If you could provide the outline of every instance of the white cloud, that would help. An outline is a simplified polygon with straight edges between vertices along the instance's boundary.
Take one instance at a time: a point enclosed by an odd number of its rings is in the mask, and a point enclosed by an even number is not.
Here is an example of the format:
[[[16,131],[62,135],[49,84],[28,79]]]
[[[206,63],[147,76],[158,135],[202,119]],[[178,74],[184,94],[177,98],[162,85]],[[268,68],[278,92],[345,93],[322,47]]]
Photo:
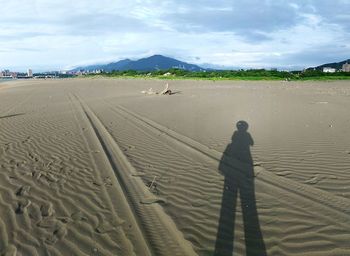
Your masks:
[[[319,65],[318,61],[335,61],[349,58],[350,52],[348,45],[350,39],[348,21],[349,23],[350,2],[342,0],[328,2],[311,0],[307,1],[297,0],[293,1],[247,0],[234,1],[220,0],[214,2],[207,0],[195,1],[176,0],[158,1],[152,0],[140,1],[102,0],[98,1],[86,0],[67,1],[27,0],[0,0],[1,10],[8,10],[0,14],[0,68],[13,68],[24,69],[29,66],[44,69],[57,69],[77,64],[114,61],[125,57],[136,58],[158,53],[197,63],[211,63],[219,65],[250,67],[299,66]]]

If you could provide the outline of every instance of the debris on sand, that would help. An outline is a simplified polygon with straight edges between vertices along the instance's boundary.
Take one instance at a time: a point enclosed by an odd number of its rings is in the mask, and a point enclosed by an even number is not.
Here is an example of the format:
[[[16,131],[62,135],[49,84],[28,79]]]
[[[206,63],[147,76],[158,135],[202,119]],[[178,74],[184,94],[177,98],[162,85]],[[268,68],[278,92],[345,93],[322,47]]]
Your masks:
[[[173,92],[169,89],[169,85],[170,84],[166,83],[165,88],[160,92],[154,92],[152,88],[150,88],[147,90],[141,91],[141,93],[149,95],[155,95],[153,94],[160,95],[171,95],[172,93]]]

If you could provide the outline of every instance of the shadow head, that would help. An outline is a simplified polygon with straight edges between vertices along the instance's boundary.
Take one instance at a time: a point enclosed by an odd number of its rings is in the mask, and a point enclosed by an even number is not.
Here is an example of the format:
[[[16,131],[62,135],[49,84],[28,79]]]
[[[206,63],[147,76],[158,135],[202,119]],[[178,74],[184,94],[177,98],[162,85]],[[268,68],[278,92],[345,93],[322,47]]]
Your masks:
[[[247,122],[242,120],[238,121],[236,124],[237,130],[241,132],[245,132],[247,131],[249,126]]]

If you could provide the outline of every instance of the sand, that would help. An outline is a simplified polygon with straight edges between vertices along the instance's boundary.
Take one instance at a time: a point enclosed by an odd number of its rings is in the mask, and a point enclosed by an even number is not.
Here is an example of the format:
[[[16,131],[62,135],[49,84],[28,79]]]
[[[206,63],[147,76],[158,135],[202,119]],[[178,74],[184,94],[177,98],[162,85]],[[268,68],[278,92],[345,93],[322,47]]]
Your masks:
[[[0,84],[0,255],[350,255],[350,119],[348,113],[350,106],[350,88],[347,82],[258,82],[168,81],[175,94],[163,96],[141,94],[143,90],[161,91],[166,81],[106,79],[68,79],[58,80],[4,82]]]

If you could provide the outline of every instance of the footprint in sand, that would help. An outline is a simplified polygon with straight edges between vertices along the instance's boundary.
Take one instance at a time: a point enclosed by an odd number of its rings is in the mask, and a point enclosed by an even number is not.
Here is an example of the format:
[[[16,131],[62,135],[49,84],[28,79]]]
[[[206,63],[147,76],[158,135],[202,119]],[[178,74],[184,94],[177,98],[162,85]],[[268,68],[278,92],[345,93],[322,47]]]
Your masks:
[[[108,221],[107,221],[101,213],[99,213],[97,214],[98,224],[95,230],[99,233],[102,234],[115,230],[115,226],[113,225]]]
[[[33,203],[28,207],[28,214],[30,218],[36,222],[38,222],[42,220],[42,216],[41,214],[40,207],[37,205]]]
[[[15,212],[18,214],[23,214],[31,204],[31,201],[29,199],[23,198],[19,200],[17,208]]]
[[[45,218],[38,222],[37,226],[42,228],[54,230],[58,226],[60,222],[54,218],[50,217],[46,217],[48,218]]]
[[[32,137],[30,136],[27,137],[27,138],[22,141],[22,143],[28,143],[32,141]]]
[[[44,243],[50,245],[54,245],[58,240],[58,238],[54,235],[52,234],[48,236],[44,241]]]
[[[44,237],[44,243],[49,245],[53,245],[58,242],[58,241],[63,239],[67,233],[67,231],[64,226],[64,228],[61,229],[64,230],[60,236],[60,238],[57,234],[59,233],[56,232],[55,234],[55,232],[47,236],[46,239]]]
[[[103,185],[103,183],[95,180],[91,183],[94,185],[99,187]]]
[[[17,190],[16,195],[19,196],[28,196],[29,194],[30,188],[32,187],[25,185],[21,187]]]
[[[111,178],[107,176],[108,177],[103,178],[103,184],[106,186],[112,186],[113,185],[112,180]]]
[[[123,149],[124,152],[129,151],[131,151],[135,149],[135,146],[129,145],[131,146],[127,146],[129,147]]]
[[[69,217],[57,217],[57,221],[58,220],[65,224],[72,222],[72,219]]]
[[[52,234],[49,235],[44,241],[46,244],[53,245],[59,241],[60,240],[61,240],[67,235],[68,231],[65,225],[58,227],[54,230]]]
[[[50,173],[46,173],[45,175],[46,179],[50,182],[56,182],[59,180]]]
[[[33,178],[37,180],[39,180],[43,174],[43,172],[39,171],[35,170],[37,171],[33,171],[32,174]]]
[[[71,217],[73,220],[74,221],[87,221],[87,219],[84,214],[80,211],[76,212],[71,215]]]
[[[37,225],[39,227],[45,229],[49,232],[53,232],[50,235],[43,239],[46,244],[54,245],[53,244],[62,239],[67,235],[68,231],[66,226],[67,225],[55,218],[51,217],[47,217],[40,221]]]
[[[53,204],[51,202],[47,202],[42,205],[41,204],[40,210],[43,217],[45,217],[50,216],[54,214]]]
[[[60,227],[53,232],[54,235],[60,240],[62,239],[67,235],[68,231],[66,227],[67,226],[62,226]]]

